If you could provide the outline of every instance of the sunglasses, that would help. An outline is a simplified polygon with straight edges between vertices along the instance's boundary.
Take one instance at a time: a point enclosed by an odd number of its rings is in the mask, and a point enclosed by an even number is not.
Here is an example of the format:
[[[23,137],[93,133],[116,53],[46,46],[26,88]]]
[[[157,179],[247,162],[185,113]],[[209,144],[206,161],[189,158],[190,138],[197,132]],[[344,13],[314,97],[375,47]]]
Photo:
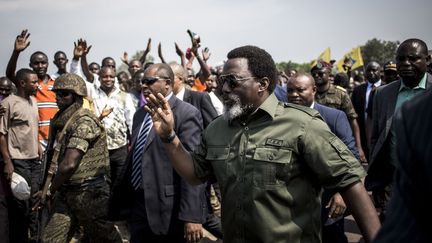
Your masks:
[[[169,78],[165,77],[147,77],[142,79],[141,80],[141,84],[151,85],[157,81],[160,80],[169,80]]]
[[[60,97],[66,97],[72,94],[72,92],[63,90],[59,90],[55,91],[56,95]]]
[[[237,77],[236,75],[232,74],[227,74],[225,75],[220,75],[218,78],[218,83],[222,86],[226,83],[228,84],[230,88],[234,88],[238,86],[241,81],[244,81],[253,78],[257,78],[253,76],[241,78],[242,77]]]

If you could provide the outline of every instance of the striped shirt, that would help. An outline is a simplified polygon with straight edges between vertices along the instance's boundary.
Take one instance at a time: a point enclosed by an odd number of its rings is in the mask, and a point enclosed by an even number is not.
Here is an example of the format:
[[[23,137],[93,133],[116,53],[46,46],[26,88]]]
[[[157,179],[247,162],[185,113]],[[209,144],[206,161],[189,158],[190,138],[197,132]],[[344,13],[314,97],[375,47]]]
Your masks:
[[[37,101],[38,108],[39,114],[39,140],[43,147],[46,147],[48,139],[49,128],[50,124],[50,119],[54,117],[54,116],[58,110],[56,102],[56,96],[52,89],[54,84],[54,80],[50,79],[46,84],[41,80],[39,80],[39,85],[38,90],[35,97]]]

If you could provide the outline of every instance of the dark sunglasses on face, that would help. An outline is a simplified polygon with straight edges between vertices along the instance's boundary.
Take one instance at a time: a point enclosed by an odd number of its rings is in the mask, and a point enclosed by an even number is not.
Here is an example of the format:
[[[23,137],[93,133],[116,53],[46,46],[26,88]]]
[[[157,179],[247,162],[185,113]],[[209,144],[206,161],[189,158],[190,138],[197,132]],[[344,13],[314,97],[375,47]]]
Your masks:
[[[170,78],[162,77],[147,77],[142,79],[141,80],[141,84],[151,85],[157,81],[160,80],[167,80]]]
[[[63,90],[59,90],[55,91],[56,95],[60,97],[66,97],[72,94],[72,92]]]
[[[239,82],[247,80],[255,77],[252,76],[248,77],[240,78],[242,77],[237,77],[236,75],[232,74],[228,74],[224,75],[220,75],[218,78],[218,83],[222,86],[226,83],[228,84],[230,88],[234,88],[238,86]]]

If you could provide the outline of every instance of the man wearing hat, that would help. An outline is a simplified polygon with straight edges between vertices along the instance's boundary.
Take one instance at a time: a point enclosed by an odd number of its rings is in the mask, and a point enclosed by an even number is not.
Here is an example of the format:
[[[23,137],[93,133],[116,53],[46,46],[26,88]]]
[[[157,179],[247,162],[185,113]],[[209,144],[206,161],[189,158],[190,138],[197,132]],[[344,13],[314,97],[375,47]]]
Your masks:
[[[38,85],[38,77],[36,73],[29,69],[21,69],[16,73],[17,94],[11,94],[0,103],[5,109],[5,113],[0,120],[0,151],[4,161],[4,168],[2,172],[8,181],[10,181],[14,172],[23,177],[31,187],[32,192],[36,191],[39,187],[39,178],[35,177],[41,169],[38,136],[38,111],[37,102],[34,96],[36,93]],[[30,218],[29,211],[30,201],[24,198],[14,197],[8,202],[9,216],[9,237],[11,242],[28,242],[28,235]]]
[[[59,110],[52,120],[48,151],[48,160],[51,164],[47,176],[54,174],[51,184],[46,195],[49,200],[53,199],[52,212],[42,236],[42,242],[69,242],[74,232],[82,226],[87,237],[94,242],[122,242],[120,235],[114,227],[114,224],[106,220],[108,209],[108,202],[110,194],[109,185],[107,179],[110,169],[109,158],[105,128],[94,114],[89,110],[82,107],[84,98],[87,94],[86,84],[82,78],[74,74],[64,74],[56,79],[53,89],[56,95],[56,99]]]
[[[314,78],[317,87],[317,91],[315,97],[315,101],[326,106],[340,110],[344,111],[350,123],[351,128],[353,131],[361,162],[366,162],[366,157],[361,145],[360,131],[359,126],[356,120],[357,114],[352,104],[349,96],[345,89],[334,85],[330,83],[329,77],[331,69],[331,65],[328,63],[323,61],[319,61],[311,70],[311,74]]]
[[[393,61],[390,61],[384,64],[383,73],[383,82],[386,84],[388,84],[399,79],[400,78],[398,75],[396,65]]]

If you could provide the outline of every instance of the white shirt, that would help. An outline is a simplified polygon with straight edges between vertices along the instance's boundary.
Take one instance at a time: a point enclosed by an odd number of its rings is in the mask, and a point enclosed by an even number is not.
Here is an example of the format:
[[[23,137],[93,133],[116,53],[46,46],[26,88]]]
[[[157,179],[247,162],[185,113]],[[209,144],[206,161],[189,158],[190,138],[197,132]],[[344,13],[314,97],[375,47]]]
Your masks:
[[[223,114],[224,108],[223,103],[221,101],[216,95],[216,94],[212,91],[208,93],[211,99],[212,104],[216,110],[218,115],[219,115]]]
[[[381,84],[381,80],[378,81],[374,83],[367,82],[367,88],[366,92],[365,101],[364,113],[365,121],[367,120],[367,112],[366,112],[368,105],[371,91],[375,86],[375,88],[380,86]]]
[[[113,111],[106,117],[101,121],[104,125],[106,129],[107,133],[108,149],[116,149],[126,145],[127,143],[127,133],[129,129],[129,136],[132,131],[133,116],[136,110],[131,95],[127,93],[122,91],[118,87],[108,95],[101,89],[99,87],[95,92],[94,96],[92,97],[96,116],[100,116],[104,108],[113,108]]]
[[[184,85],[181,89],[176,95],[177,98],[183,101],[185,92],[185,88]]]

